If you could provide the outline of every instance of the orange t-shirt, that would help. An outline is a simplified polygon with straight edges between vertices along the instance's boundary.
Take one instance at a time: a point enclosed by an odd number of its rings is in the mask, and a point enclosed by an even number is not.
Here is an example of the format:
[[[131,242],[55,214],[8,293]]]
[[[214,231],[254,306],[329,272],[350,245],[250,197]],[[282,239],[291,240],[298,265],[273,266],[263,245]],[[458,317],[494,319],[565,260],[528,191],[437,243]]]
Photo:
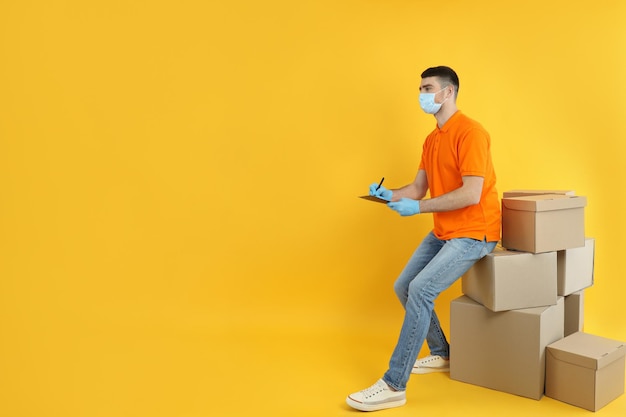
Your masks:
[[[496,188],[496,177],[490,153],[490,137],[487,131],[477,122],[458,111],[441,128],[437,127],[429,134],[424,143],[420,168],[426,171],[431,198],[450,192],[462,186],[462,176],[479,176],[485,179],[479,204],[451,211],[434,213],[434,234],[441,240],[463,237],[497,242],[500,238],[500,228],[501,222],[500,205]]]

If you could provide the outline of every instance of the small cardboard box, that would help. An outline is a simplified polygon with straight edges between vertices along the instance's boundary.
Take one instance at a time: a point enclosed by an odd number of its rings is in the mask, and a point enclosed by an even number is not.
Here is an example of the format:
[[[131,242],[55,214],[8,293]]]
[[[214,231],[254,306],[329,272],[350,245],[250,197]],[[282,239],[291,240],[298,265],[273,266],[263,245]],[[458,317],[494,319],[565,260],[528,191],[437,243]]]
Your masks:
[[[584,219],[584,208],[586,204],[586,198],[579,196],[571,196],[551,194],[533,196],[506,198],[502,199],[502,246],[508,249],[535,253],[539,253],[585,246]]]
[[[548,252],[539,254],[511,251],[499,247],[473,265],[462,278],[462,289],[463,293],[493,311],[502,311],[552,305],[557,303],[557,252]]]
[[[519,197],[524,196],[542,195],[547,194],[557,194],[571,196],[575,195],[575,190],[527,190],[521,189],[523,190],[511,190],[503,192],[503,198]]]
[[[564,328],[564,336],[566,337],[574,333],[584,330],[584,290],[583,290],[564,297],[564,313],[565,317]]]
[[[561,296],[554,306],[496,312],[490,310],[466,296],[461,296],[451,302],[450,335],[451,339],[450,366],[450,375],[452,379],[538,400],[543,396],[545,379],[545,347],[563,337],[564,304]]]
[[[548,346],[546,352],[546,396],[592,411],[598,410],[624,393],[625,367],[625,361],[626,345],[621,342],[581,332],[577,332]]]
[[[558,295],[566,296],[575,292],[593,285],[594,277],[594,263],[595,241],[593,238],[586,238],[584,247],[561,250],[557,252],[557,272],[558,276],[557,287]]]

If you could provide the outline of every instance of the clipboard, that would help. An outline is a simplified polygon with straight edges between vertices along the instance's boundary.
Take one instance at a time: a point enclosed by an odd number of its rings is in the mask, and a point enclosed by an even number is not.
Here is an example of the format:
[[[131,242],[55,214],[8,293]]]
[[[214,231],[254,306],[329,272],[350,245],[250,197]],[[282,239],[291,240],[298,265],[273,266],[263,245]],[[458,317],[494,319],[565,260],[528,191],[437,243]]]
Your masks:
[[[374,202],[386,204],[390,202],[389,201],[375,196],[366,195],[368,196],[362,196],[358,197],[360,198]]]

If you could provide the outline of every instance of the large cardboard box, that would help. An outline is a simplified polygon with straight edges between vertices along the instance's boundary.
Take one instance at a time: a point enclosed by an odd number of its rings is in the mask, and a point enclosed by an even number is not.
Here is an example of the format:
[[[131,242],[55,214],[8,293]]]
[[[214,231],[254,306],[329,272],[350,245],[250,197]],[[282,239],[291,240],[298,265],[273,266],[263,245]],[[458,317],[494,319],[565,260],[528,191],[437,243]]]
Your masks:
[[[451,330],[450,375],[452,379],[538,400],[543,396],[545,377],[545,347],[563,337],[564,304],[561,296],[554,306],[496,312],[490,310],[466,296],[461,296],[451,302]]]
[[[502,199],[502,246],[508,249],[535,253],[539,253],[585,246],[584,217],[585,197],[551,194],[509,198]]]
[[[584,330],[584,290],[565,296],[564,299],[564,338],[571,334]]]
[[[576,195],[574,190],[531,190],[521,189],[519,190],[511,190],[503,192],[503,198],[526,196],[540,195],[547,194],[558,194],[572,196]]]
[[[463,293],[493,311],[502,311],[552,305],[557,303],[557,252],[551,252],[536,254],[512,251],[499,247],[473,265],[462,278],[462,289]]]
[[[578,332],[547,346],[546,379],[546,396],[592,411],[598,410],[624,393],[625,365],[626,345],[622,342],[580,332]]]
[[[593,285],[594,275],[594,263],[595,239],[591,238],[586,238],[584,247],[561,250],[557,252],[557,272],[558,276],[557,287],[558,295],[565,296]]]

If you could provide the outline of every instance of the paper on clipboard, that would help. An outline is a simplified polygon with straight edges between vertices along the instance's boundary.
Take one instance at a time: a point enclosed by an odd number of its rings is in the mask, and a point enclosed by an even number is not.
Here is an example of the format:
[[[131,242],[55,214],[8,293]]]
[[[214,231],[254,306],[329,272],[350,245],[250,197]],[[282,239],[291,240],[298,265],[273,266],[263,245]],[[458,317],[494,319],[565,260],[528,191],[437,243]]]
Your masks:
[[[359,198],[379,203],[387,204],[390,201],[374,196],[366,195],[368,196],[360,196]]]

